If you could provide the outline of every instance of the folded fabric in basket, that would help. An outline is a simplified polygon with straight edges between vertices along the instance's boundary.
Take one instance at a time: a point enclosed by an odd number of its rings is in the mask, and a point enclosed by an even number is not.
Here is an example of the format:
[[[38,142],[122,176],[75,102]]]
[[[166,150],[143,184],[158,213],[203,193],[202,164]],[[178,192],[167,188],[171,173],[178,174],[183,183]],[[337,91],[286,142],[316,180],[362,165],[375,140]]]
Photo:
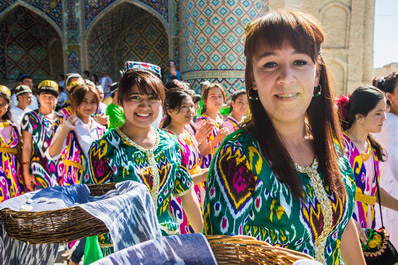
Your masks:
[[[110,232],[111,238],[113,242],[115,251],[118,251],[136,244],[161,236],[160,228],[157,218],[152,198],[147,187],[143,184],[132,181],[125,181],[116,184],[116,190],[111,191],[102,196],[90,197],[91,202],[77,206],[82,208],[92,215],[104,222]]]
[[[20,196],[9,199],[0,204],[0,210],[8,208],[9,209],[17,211],[32,211],[36,212],[43,211],[56,210],[74,206],[74,205],[88,202],[90,192],[87,185],[79,184],[80,185],[64,186],[60,186],[48,188],[43,189],[32,192],[26,193]]]
[[[142,243],[136,245],[125,249],[108,256],[92,264],[93,265],[107,265],[114,264],[133,265],[137,264],[148,265],[181,264],[192,265],[197,264],[216,265],[217,263],[213,253],[207,240],[203,234],[183,234],[185,235],[180,235],[161,237]]]

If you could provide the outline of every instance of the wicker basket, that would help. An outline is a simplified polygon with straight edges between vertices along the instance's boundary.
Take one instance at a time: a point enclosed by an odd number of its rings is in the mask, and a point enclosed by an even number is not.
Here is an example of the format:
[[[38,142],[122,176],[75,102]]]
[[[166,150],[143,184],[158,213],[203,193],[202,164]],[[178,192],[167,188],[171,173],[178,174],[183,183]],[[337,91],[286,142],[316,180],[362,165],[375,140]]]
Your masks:
[[[80,207],[75,206],[57,210],[37,212],[27,211],[16,211],[8,209],[3,209],[0,213],[1,218],[8,236],[30,244],[57,243],[64,243],[90,236],[96,235],[108,232],[107,228],[101,220],[91,215]],[[115,183],[108,183],[106,184],[100,184],[88,185],[90,191],[90,195],[95,196],[99,196],[105,194],[106,192],[115,188]]]
[[[225,264],[292,264],[296,261],[304,259],[310,260],[314,260],[312,257],[306,254],[292,250],[275,246],[272,245],[263,241],[259,241],[252,237],[246,236],[231,236],[217,235],[215,236],[206,236],[209,243],[218,263],[222,265]]]

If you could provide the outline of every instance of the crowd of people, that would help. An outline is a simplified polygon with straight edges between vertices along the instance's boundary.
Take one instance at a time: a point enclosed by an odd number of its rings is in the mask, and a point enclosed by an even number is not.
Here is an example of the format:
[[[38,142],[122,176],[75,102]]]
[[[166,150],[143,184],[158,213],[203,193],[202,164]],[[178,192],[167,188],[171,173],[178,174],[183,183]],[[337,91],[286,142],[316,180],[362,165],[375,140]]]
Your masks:
[[[364,229],[380,227],[375,203],[383,205],[384,224],[393,243],[398,246],[398,225],[394,224],[398,209],[398,135],[398,73],[376,78],[372,85],[358,86],[350,96],[334,97],[331,74],[321,54],[325,35],[318,21],[309,14],[297,11],[275,10],[248,24],[244,53],[246,57],[245,88],[232,94],[228,102],[223,86],[205,81],[201,83],[200,94],[195,93],[188,83],[182,81],[174,61],[169,62],[169,71],[163,84],[160,67],[149,63],[127,61],[117,84],[104,72],[101,81],[87,73],[69,73],[63,84],[69,95],[61,99],[60,83],[50,80],[41,81],[34,96],[32,79],[28,74],[19,75],[18,86],[11,90],[0,85],[0,202],[30,191],[61,185],[104,183],[131,180],[145,184],[151,194],[162,233],[168,235],[202,232],[209,235],[248,235],[269,243],[309,254],[323,264],[366,264],[361,247],[368,239]],[[84,252],[84,239],[77,246],[69,264],[79,264]],[[99,241],[103,248],[110,248],[112,242],[108,235],[101,235]]]

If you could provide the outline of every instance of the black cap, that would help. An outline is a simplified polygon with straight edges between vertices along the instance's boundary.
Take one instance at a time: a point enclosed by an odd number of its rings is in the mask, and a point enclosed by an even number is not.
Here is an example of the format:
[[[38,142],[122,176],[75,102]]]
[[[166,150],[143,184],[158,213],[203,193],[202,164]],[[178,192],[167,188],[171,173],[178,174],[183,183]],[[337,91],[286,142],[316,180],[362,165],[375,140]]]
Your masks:
[[[24,81],[22,80],[26,78],[32,79],[30,75],[25,73],[20,73],[16,80],[17,83]]]

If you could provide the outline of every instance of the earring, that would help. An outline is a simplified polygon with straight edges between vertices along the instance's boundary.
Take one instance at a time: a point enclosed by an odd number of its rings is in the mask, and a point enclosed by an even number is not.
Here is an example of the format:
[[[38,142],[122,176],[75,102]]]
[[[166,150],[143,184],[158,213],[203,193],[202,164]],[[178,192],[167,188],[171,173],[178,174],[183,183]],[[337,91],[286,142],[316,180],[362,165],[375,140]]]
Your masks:
[[[253,101],[257,101],[259,100],[258,96],[258,92],[256,90],[252,89],[250,89],[248,95],[249,93],[249,100]]]
[[[316,92],[314,92],[313,97],[317,97],[321,95],[322,93],[322,87],[320,83],[317,87],[314,88],[320,87],[318,88],[320,89]]]

